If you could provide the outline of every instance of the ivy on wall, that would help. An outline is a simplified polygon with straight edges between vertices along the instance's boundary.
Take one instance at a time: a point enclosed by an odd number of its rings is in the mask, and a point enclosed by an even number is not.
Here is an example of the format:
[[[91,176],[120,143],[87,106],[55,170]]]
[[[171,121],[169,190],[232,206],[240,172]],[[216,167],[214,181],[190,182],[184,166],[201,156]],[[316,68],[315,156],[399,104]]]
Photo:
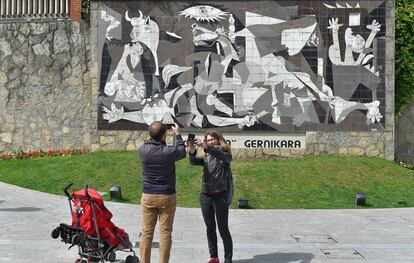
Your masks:
[[[82,19],[83,19],[88,22],[90,21],[90,0],[83,0],[82,3]]]
[[[395,59],[395,113],[397,116],[401,114],[405,107],[409,105],[414,95],[414,5],[413,0],[396,0],[396,33],[395,46],[396,50]]]

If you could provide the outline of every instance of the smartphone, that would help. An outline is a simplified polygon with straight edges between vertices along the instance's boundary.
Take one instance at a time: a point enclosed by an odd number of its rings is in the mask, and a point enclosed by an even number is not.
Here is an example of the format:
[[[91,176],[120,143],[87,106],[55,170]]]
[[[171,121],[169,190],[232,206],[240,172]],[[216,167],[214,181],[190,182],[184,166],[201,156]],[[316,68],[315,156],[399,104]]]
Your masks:
[[[189,133],[187,139],[187,140],[189,143],[194,144],[195,142],[195,134]]]
[[[164,123],[164,124],[167,129],[171,129],[174,124],[172,123]]]

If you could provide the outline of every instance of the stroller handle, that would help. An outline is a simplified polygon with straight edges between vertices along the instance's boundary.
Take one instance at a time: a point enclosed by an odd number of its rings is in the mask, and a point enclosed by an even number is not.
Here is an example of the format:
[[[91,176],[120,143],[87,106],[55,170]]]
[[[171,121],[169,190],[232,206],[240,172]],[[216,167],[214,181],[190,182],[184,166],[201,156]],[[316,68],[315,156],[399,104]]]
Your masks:
[[[71,197],[68,191],[68,189],[74,184],[72,183],[68,184],[64,189],[64,191],[67,197],[70,198]]]
[[[92,199],[89,194],[88,191],[88,184],[86,184],[84,189],[85,193],[89,200],[91,200]]]

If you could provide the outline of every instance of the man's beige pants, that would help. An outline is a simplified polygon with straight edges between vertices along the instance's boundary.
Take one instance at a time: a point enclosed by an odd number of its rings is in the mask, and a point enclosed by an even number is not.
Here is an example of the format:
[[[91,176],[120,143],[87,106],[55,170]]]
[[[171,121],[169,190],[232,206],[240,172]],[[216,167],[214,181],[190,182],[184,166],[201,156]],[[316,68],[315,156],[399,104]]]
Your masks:
[[[168,195],[160,195],[143,193],[141,200],[141,208],[142,216],[141,223],[140,251],[141,263],[150,263],[151,255],[151,250],[154,232],[157,219],[159,219],[160,234],[159,247],[159,263],[167,263],[169,262],[172,239],[173,222],[176,208],[176,194]]]

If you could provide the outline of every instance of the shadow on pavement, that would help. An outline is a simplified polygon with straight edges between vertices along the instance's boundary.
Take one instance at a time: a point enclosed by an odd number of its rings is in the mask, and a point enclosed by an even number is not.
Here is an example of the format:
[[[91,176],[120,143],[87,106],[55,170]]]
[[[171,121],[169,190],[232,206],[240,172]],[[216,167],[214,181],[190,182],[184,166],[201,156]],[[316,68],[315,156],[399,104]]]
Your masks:
[[[33,212],[42,210],[44,209],[33,207],[19,207],[15,208],[0,208],[0,212],[5,212],[3,211],[8,212]]]
[[[296,263],[310,263],[314,256],[312,253],[270,253],[272,254],[257,255],[252,258],[254,259],[249,259],[233,260],[233,263],[291,263],[289,262]]]

